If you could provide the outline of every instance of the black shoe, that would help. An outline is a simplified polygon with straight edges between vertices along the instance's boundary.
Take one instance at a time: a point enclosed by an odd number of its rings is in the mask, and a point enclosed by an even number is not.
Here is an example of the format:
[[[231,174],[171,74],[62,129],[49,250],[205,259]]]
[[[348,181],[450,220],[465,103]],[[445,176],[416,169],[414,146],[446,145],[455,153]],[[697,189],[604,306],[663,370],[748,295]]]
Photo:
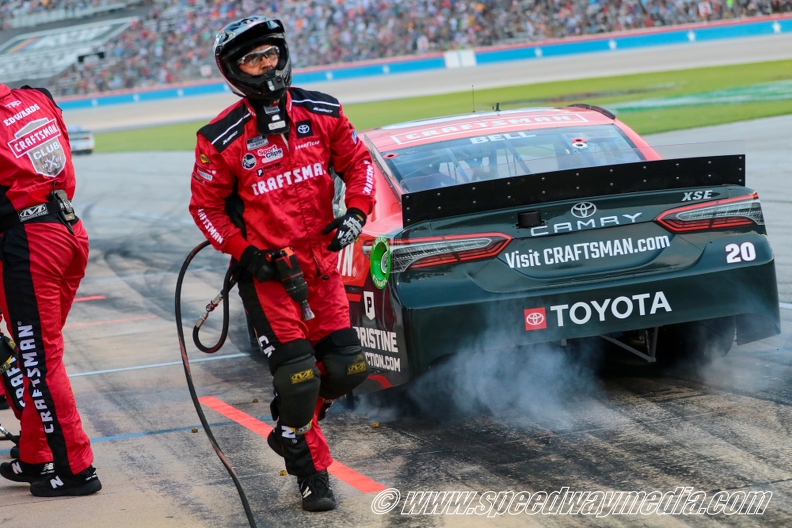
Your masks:
[[[45,497],[72,496],[80,496],[89,495],[97,492],[102,489],[102,485],[93,466],[88,466],[90,467],[74,476],[64,477],[56,475],[46,480],[42,480],[32,483],[30,487],[30,491],[34,496]]]
[[[5,395],[0,395],[0,410],[3,410],[11,408],[10,407]]]
[[[20,449],[18,445],[14,445],[10,450],[10,457],[14,459],[18,459],[20,456]]]
[[[299,490],[302,496],[302,509],[306,511],[311,511],[315,512],[333,510],[336,506],[336,502],[329,481],[329,476],[327,470],[324,470],[308,477],[298,479]]]
[[[282,447],[275,436],[275,428],[267,435],[267,442],[270,448],[277,454],[282,457],[284,456]]]
[[[0,475],[9,480],[17,482],[24,482],[31,483],[46,479],[55,474],[53,463],[32,464],[24,462],[18,459],[0,464]]]

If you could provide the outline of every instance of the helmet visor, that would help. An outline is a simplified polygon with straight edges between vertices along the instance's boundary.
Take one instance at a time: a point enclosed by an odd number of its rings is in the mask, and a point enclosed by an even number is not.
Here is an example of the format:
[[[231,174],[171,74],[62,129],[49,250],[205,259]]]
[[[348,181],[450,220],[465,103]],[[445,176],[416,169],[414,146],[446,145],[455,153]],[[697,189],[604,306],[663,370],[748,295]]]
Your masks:
[[[270,61],[280,57],[280,51],[278,47],[274,45],[266,45],[247,53],[235,61],[238,66],[258,66],[262,60],[266,60]]]

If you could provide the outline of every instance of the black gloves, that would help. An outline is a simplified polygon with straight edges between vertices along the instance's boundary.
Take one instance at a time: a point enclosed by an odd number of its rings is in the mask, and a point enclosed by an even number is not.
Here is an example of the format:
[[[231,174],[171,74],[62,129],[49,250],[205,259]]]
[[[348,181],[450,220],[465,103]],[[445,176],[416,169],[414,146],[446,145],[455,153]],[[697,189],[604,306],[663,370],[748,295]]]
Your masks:
[[[333,220],[322,232],[323,236],[329,234],[332,230],[337,228],[337,232],[334,238],[327,248],[329,251],[339,251],[344,247],[355,241],[360,234],[366,222],[366,215],[358,209],[354,208],[347,209],[346,214]]]
[[[247,269],[257,280],[261,282],[276,279],[277,273],[274,263],[270,262],[268,258],[270,251],[266,250],[261,250],[250,244],[244,251],[239,261],[240,265]]]

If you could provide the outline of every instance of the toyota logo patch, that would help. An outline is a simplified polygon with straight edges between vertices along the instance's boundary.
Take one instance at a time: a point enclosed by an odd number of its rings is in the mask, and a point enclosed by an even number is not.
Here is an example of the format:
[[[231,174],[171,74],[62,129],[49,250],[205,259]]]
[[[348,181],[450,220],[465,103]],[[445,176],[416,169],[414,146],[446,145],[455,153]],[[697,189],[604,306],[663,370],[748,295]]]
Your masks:
[[[546,308],[535,308],[533,309],[526,309],[524,313],[525,323],[527,331],[543,329],[547,328]]]
[[[314,135],[312,128],[311,121],[301,121],[296,123],[297,138],[302,138],[309,137]]]
[[[586,218],[590,217],[596,213],[597,208],[593,203],[587,202],[583,202],[576,204],[571,208],[571,214],[577,218]]]

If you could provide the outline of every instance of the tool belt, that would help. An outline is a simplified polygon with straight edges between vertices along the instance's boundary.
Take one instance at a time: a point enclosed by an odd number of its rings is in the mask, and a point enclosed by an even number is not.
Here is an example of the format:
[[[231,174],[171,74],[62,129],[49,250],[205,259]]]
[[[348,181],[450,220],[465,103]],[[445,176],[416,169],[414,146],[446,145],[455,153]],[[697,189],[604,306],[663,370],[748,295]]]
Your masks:
[[[79,220],[75,213],[72,205],[64,190],[56,190],[48,196],[50,201],[23,209],[14,213],[0,217],[0,233],[5,232],[9,229],[19,224],[29,222],[33,223],[42,222],[59,222],[65,224],[72,232],[72,226]]]

